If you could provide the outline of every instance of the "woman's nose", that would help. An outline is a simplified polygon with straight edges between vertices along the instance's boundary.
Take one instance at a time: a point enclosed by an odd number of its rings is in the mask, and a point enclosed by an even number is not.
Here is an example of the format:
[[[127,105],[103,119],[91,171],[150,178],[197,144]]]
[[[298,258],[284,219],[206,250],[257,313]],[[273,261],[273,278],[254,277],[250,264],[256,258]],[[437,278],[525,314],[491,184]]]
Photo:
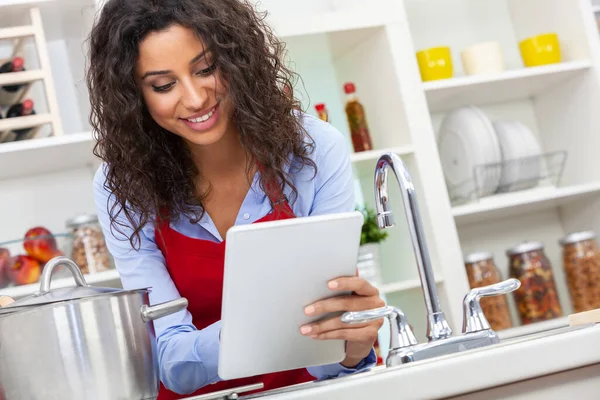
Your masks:
[[[190,110],[199,110],[203,109],[207,100],[208,96],[208,90],[198,83],[196,83],[192,80],[184,84],[184,89],[182,95],[182,102],[183,106]]]

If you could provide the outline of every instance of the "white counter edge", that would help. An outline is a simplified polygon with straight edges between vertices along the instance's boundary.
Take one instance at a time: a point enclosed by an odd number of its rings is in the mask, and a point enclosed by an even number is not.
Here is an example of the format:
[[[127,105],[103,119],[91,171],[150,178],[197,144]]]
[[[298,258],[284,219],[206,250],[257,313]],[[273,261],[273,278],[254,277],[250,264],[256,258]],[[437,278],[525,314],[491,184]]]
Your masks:
[[[276,400],[290,400],[303,399],[320,400],[340,398],[347,399],[375,398],[385,394],[385,398],[424,399],[449,397],[503,385],[594,364],[600,363],[600,324],[583,329],[521,342],[502,344],[483,351],[471,351],[416,364],[327,381],[306,389],[271,395],[264,398]]]

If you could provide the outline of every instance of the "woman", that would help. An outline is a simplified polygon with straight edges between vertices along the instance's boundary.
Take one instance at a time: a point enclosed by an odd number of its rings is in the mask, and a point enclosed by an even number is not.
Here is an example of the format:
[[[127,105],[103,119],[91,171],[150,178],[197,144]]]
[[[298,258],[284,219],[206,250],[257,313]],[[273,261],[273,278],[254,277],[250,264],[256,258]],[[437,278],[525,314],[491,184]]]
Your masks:
[[[295,217],[350,211],[354,209],[353,186],[347,145],[341,134],[329,125],[297,111],[298,103],[282,89],[291,83],[292,74],[281,62],[283,47],[248,3],[240,0],[108,0],[90,35],[90,64],[88,80],[92,109],[91,121],[98,138],[96,153],[104,162],[95,177],[94,193],[99,217],[125,288],[153,287],[150,298],[153,304],[184,296],[189,300],[189,310],[155,321],[161,385],[159,400],[174,399],[190,393],[199,394],[259,381],[268,389],[347,374],[372,366],[376,358],[372,349],[381,321],[355,326],[344,325],[338,318],[298,328],[316,340],[345,339],[347,357],[342,363],[225,382],[217,376],[224,242],[227,230],[232,226]],[[306,307],[305,314],[316,316],[327,312],[364,310],[383,306],[377,290],[359,277],[346,277],[329,283],[331,291],[353,291],[353,296],[321,301]]]

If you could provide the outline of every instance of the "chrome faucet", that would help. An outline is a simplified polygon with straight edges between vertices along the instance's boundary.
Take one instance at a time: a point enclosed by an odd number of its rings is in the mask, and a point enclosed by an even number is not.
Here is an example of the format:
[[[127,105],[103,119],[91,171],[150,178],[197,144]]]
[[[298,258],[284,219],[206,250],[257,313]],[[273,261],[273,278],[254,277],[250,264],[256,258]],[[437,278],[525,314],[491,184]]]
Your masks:
[[[492,285],[473,289],[463,298],[463,334],[454,337],[441,308],[438,295],[416,196],[416,192],[410,175],[406,166],[400,157],[393,153],[386,153],[379,158],[375,171],[375,195],[378,224],[381,229],[389,228],[394,226],[387,185],[389,169],[393,171],[402,192],[404,208],[421,283],[427,314],[427,333],[428,343],[418,343],[403,312],[397,308],[387,306],[378,309],[355,312],[347,312],[342,315],[342,322],[350,324],[367,322],[385,317],[389,319],[391,332],[389,353],[385,363],[388,367],[499,343],[499,337],[491,328],[480,306],[481,297],[500,295],[510,293],[520,287],[520,282],[514,278]]]
[[[406,217],[414,251],[422,288],[427,314],[427,331],[426,335],[431,341],[446,338],[452,336],[452,331],[447,322],[441,308],[435,283],[434,274],[429,255],[420,214],[416,197],[416,192],[410,175],[401,158],[392,152],[381,156],[376,166],[375,175],[375,201],[379,229],[389,228],[394,226],[393,216],[390,206],[388,191],[388,172],[391,168],[401,189]]]

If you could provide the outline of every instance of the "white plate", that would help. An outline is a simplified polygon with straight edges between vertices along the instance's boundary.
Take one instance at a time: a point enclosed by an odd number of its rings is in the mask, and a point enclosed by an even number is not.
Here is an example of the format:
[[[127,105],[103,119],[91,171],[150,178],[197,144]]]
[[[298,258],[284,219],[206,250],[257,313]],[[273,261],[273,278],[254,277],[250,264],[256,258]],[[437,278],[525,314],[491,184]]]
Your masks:
[[[478,133],[478,138],[482,144],[483,154],[486,160],[484,164],[487,165],[484,171],[484,185],[480,187],[481,192],[480,195],[485,196],[492,194],[497,191],[501,176],[501,166],[502,156],[499,143],[492,123],[482,110],[476,107],[472,106],[468,108],[479,119],[481,127]]]
[[[461,108],[450,111],[443,120],[438,138],[438,147],[441,161],[447,183],[451,192],[451,198],[468,200],[475,190],[474,171],[475,166],[484,164],[486,160],[481,148],[481,143],[478,139],[478,134],[481,129],[481,122],[469,108]],[[482,187],[485,182],[481,181],[477,182],[477,187]]]
[[[502,155],[502,161],[501,176],[498,188],[498,192],[506,192],[511,191],[514,184],[520,180],[521,166],[520,158],[524,155],[523,148],[523,143],[520,143],[521,139],[521,131],[515,128],[511,122],[497,121],[493,124],[499,143]]]
[[[513,122],[514,126],[520,133],[523,151],[523,160],[521,163],[520,182],[514,190],[523,190],[532,188],[538,185],[542,174],[542,152],[541,147],[535,136],[527,126],[520,122]]]

